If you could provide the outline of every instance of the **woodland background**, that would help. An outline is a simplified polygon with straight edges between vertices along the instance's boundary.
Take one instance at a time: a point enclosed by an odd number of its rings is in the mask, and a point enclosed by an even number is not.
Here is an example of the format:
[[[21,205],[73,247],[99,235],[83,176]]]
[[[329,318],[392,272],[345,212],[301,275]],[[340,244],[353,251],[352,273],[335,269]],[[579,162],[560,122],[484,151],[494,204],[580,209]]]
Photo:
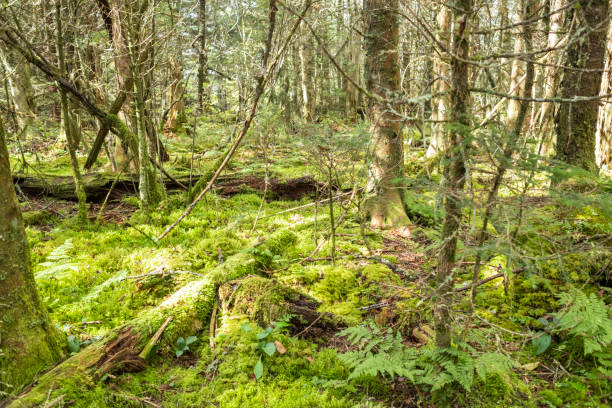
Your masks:
[[[521,406],[609,407],[612,369],[611,261],[612,257],[612,75],[612,9],[608,0],[95,0],[0,0],[0,406],[306,407]]]

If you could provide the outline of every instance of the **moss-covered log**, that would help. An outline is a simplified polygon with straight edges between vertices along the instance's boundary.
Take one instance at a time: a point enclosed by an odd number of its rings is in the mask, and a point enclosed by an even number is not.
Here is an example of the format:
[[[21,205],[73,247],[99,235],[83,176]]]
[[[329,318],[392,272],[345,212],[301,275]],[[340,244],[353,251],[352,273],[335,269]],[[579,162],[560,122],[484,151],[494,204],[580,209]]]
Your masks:
[[[317,300],[298,291],[282,284],[275,280],[256,276],[250,276],[243,279],[227,282],[219,287],[219,300],[224,315],[244,314],[252,321],[264,327],[289,315],[293,316],[289,321],[292,325],[289,329],[292,335],[301,334],[314,338],[324,338],[341,328],[345,327],[345,323],[338,317],[330,314],[318,312],[317,308],[320,304]]]
[[[138,371],[146,366],[142,351],[146,348],[160,327],[164,328],[157,344],[159,348],[167,346],[173,347],[178,338],[193,335],[207,327],[219,288],[225,300],[231,299],[232,308],[237,312],[246,311],[251,298],[273,299],[277,309],[255,317],[263,322],[268,322],[289,313],[295,314],[300,328],[314,322],[313,327],[324,327],[323,323],[330,325],[334,319],[328,317],[322,318],[316,311],[316,302],[308,297],[269,279],[252,277],[267,266],[267,254],[277,255],[296,243],[297,237],[289,231],[283,230],[273,234],[266,242],[256,245],[259,250],[248,250],[235,254],[200,279],[189,283],[165,299],[161,304],[114,330],[104,338],[63,362],[42,376],[33,387],[8,405],[9,408],[38,407],[48,400],[63,394],[77,399],[82,390],[89,388],[106,375]],[[76,395],[69,395],[75,389]],[[268,304],[259,301],[258,305]],[[236,290],[229,290],[235,286]]]
[[[25,194],[36,196],[48,196],[66,200],[76,200],[74,180],[70,177],[49,176],[44,178],[14,175],[13,180]],[[317,184],[313,177],[307,176],[288,180],[275,179],[269,180],[268,192],[273,196],[297,201],[306,195],[314,194]],[[265,187],[265,178],[258,176],[250,176],[242,177],[230,175],[219,178],[219,183],[216,190],[218,194],[229,196],[237,194],[248,188],[259,191],[263,191]],[[89,202],[97,202],[104,200],[117,175],[100,173],[90,173],[83,176],[84,186]],[[136,194],[138,189],[139,181],[137,176],[124,175],[119,177],[113,189],[111,198],[120,198],[127,194]],[[174,180],[165,179],[165,186],[168,191],[177,191],[182,189],[181,185],[189,185],[189,176],[179,177]]]

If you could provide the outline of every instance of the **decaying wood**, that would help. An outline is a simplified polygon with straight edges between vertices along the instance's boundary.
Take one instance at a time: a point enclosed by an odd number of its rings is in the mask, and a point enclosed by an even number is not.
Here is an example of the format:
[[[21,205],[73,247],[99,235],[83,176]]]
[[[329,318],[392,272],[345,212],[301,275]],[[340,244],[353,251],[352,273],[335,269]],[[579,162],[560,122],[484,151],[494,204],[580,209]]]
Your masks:
[[[324,339],[335,333],[347,325],[338,317],[327,313],[322,313],[317,310],[320,303],[309,296],[294,289],[288,287],[272,279],[263,278],[258,276],[249,276],[245,278],[225,283],[219,289],[220,308],[225,315],[232,314],[244,314],[252,321],[257,322],[260,326],[265,327],[291,314],[289,332],[293,335],[305,335],[310,338]]]
[[[83,179],[86,192],[89,202],[102,202],[111,188],[115,179],[116,183],[112,190],[110,198],[117,199],[130,194],[136,194],[138,190],[138,177],[131,175],[120,176],[92,173],[83,175]],[[56,177],[52,176],[42,179],[38,177],[18,175],[13,176],[14,183],[19,186],[25,194],[36,196],[47,196],[65,200],[76,200],[73,177]],[[317,183],[312,176],[307,176],[288,180],[274,179],[269,181],[268,190],[271,198],[275,197],[290,200],[298,200],[307,195],[315,194]],[[265,181],[263,177],[253,175],[244,177],[229,175],[217,179],[216,192],[222,196],[232,196],[240,193],[249,188],[261,192],[265,187]],[[189,184],[189,176],[164,180],[166,189],[170,191],[182,191],[182,185]]]

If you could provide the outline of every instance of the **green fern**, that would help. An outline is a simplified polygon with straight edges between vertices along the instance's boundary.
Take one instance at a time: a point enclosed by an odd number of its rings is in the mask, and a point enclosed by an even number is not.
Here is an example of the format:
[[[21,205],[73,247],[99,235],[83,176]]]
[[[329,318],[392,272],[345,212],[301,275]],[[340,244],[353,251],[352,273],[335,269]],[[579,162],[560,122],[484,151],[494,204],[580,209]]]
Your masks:
[[[72,259],[69,253],[74,247],[72,243],[72,239],[67,239],[64,243],[52,251],[47,257],[47,261],[39,264],[38,266],[43,268],[36,273],[36,279],[51,278],[59,278],[67,275],[69,271],[77,271],[80,266],[76,263],[71,262]]]
[[[588,296],[583,292],[578,289],[568,293],[563,293],[559,295],[560,303],[565,305],[564,310],[556,315],[557,320],[556,331],[566,331],[570,336],[581,338],[583,342],[583,351],[585,356],[607,351],[606,355],[610,356],[609,351],[612,344],[612,320],[611,311],[607,305],[599,298],[594,294]]]
[[[441,391],[448,387],[458,384],[468,392],[472,387],[476,376],[484,382],[488,374],[500,374],[502,378],[508,378],[508,374],[517,364],[507,356],[496,353],[487,353],[475,356],[477,352],[467,344],[460,344],[456,347],[443,349],[433,348],[410,348],[405,346],[399,333],[394,334],[391,329],[384,331],[372,324],[348,328],[339,334],[347,338],[348,342],[358,350],[341,354],[340,358],[352,369],[349,380],[367,376],[378,376],[387,377],[392,379],[398,376],[406,378],[415,385],[426,385],[430,387],[432,392]]]
[[[397,376],[408,378],[412,382],[416,377],[424,372],[416,367],[417,355],[412,349],[405,348],[402,343],[402,336],[398,333],[394,335],[391,328],[384,332],[374,324],[347,328],[338,335],[348,338],[347,339],[352,346],[357,346],[358,350],[345,353],[340,355],[340,359],[347,364],[353,370],[349,377],[349,380],[366,376],[381,376],[393,379]]]

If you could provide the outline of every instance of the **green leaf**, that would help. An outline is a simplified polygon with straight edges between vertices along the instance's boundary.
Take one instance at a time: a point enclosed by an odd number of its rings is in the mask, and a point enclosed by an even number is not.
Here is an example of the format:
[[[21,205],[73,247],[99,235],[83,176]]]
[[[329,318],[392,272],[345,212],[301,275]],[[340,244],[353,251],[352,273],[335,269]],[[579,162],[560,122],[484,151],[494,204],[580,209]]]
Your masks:
[[[551,343],[552,338],[549,334],[543,333],[540,332],[540,335],[532,340],[532,345],[534,348],[535,354],[538,355],[543,353],[547,350]]]
[[[263,351],[270,356],[272,356],[274,355],[276,351],[276,347],[274,343],[273,342],[269,342],[263,347]]]
[[[260,340],[267,338],[272,331],[272,328],[268,327],[266,330],[257,334],[257,339]]]
[[[242,332],[246,332],[244,333],[251,331],[252,329],[249,324],[250,323],[246,322],[245,323],[241,325],[241,328]]]
[[[188,345],[189,345],[195,342],[196,340],[197,342],[197,337],[195,336],[190,336],[185,340],[185,344]]]
[[[258,380],[262,377],[263,373],[263,364],[261,358],[260,358],[256,364],[253,371],[254,374],[256,379]]]
[[[70,335],[67,339],[69,350],[70,348],[71,352],[76,353],[80,350],[80,343],[79,339],[75,336],[74,335]]]

